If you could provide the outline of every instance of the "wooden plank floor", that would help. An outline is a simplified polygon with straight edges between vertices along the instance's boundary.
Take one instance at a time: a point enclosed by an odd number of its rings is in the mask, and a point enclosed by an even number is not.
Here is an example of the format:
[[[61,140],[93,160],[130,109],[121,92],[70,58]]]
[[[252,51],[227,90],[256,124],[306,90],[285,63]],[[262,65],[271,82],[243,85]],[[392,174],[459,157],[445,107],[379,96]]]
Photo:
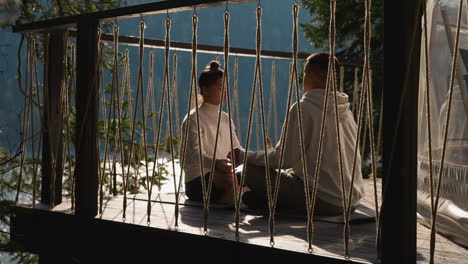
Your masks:
[[[174,229],[175,223],[175,208],[173,194],[156,194],[152,197],[151,222],[147,223],[147,195],[133,195],[128,198],[125,222],[129,224],[146,225],[157,228],[166,229]],[[276,220],[275,235],[275,247],[300,252],[307,252],[306,219],[295,217],[278,216]],[[320,221],[314,221],[314,236],[313,240],[314,254],[343,259],[344,250],[343,239],[343,224]],[[370,263],[377,263],[375,243],[375,223],[374,222],[351,224],[350,249],[351,259],[361,262]],[[241,213],[240,230],[240,242],[269,246],[268,216]],[[232,240],[236,239],[234,235],[235,226],[234,222],[235,216],[234,210],[216,207],[210,209],[208,224],[208,236]],[[178,232],[182,232],[203,235],[203,208],[192,205],[184,205],[184,199],[182,199],[178,218],[179,226]],[[436,254],[436,263],[468,263],[468,250],[453,243],[441,235],[437,235]],[[104,203],[104,213],[98,218],[122,222],[123,212],[123,197],[118,196],[106,199]],[[428,263],[429,257],[429,244],[430,230],[426,227],[418,224],[418,263]],[[373,184],[371,180],[366,180],[367,193],[362,205],[368,208],[374,208],[373,201]],[[64,203],[53,210],[59,211],[69,211],[69,203]],[[379,195],[381,184],[378,180]]]

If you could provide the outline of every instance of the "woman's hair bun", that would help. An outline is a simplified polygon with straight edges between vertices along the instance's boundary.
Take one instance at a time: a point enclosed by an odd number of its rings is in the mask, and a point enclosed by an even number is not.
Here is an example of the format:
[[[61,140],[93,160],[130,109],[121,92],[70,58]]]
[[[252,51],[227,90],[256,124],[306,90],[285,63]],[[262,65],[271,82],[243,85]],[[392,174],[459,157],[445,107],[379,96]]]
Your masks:
[[[210,64],[210,69],[208,70],[213,71],[219,70],[220,64],[218,61],[211,61]]]

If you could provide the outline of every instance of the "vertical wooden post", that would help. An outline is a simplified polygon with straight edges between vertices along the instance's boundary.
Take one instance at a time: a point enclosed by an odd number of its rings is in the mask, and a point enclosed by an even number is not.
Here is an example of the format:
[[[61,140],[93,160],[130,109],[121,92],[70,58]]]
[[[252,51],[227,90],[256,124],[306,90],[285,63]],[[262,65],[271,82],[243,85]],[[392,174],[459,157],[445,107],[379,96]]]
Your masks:
[[[62,132],[63,128],[62,101],[61,103],[62,93],[62,88],[64,84],[65,68],[65,61],[64,59],[66,48],[67,31],[61,30],[49,32],[49,44],[46,48],[45,53],[47,54],[46,63],[47,71],[43,72],[46,86],[44,93],[44,102],[43,131],[42,136],[43,144],[41,172],[42,170],[41,189],[41,203],[49,205],[56,205],[62,203],[62,172],[63,136]],[[53,170],[52,160],[55,159],[55,170]]]
[[[384,103],[383,156],[383,183],[382,232],[381,246],[382,250],[382,263],[416,263],[416,198],[418,126],[417,128],[420,50],[421,40],[421,1],[415,1],[393,0],[384,2],[385,16],[384,87],[385,99]]]
[[[98,130],[98,97],[97,74],[97,53],[98,55],[97,30],[98,24],[97,20],[90,17],[78,21],[77,28],[77,52],[76,81],[76,160],[75,175],[76,183],[75,187],[76,203],[75,214],[84,217],[94,217],[97,215],[98,193],[98,144],[96,135]]]

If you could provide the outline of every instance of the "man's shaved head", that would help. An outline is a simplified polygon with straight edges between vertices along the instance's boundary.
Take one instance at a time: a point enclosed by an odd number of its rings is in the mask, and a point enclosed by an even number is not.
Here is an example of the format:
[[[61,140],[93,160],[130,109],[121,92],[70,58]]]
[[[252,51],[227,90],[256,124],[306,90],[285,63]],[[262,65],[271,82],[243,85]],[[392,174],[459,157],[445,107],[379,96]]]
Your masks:
[[[330,55],[329,53],[325,52],[318,52],[320,53],[315,53],[309,56],[306,60],[305,64],[304,73],[305,75],[309,75],[313,74],[315,78],[325,83],[326,83],[326,81],[328,70],[328,66]],[[339,67],[339,62],[337,58],[335,56],[335,69]]]

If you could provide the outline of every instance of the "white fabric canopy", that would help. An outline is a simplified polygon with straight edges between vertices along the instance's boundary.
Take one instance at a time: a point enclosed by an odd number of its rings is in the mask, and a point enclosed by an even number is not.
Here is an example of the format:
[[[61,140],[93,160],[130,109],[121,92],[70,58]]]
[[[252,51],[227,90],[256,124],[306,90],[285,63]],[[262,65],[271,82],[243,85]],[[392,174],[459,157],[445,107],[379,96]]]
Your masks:
[[[468,76],[467,72],[468,60],[468,26],[466,1],[464,3],[459,46],[459,52],[454,85],[452,107],[447,142],[447,146],[437,221],[437,230],[459,243],[468,247],[468,109]],[[448,104],[452,55],[455,39],[458,7],[459,1],[455,0],[429,0],[427,5],[429,41],[429,63],[431,131],[433,163],[434,187],[435,189],[440,169],[440,164]],[[429,167],[429,157],[426,106],[426,83],[424,45],[424,35],[423,33],[421,47],[420,80],[419,90],[418,143],[418,220],[424,224],[430,225],[431,219],[431,211]]]

